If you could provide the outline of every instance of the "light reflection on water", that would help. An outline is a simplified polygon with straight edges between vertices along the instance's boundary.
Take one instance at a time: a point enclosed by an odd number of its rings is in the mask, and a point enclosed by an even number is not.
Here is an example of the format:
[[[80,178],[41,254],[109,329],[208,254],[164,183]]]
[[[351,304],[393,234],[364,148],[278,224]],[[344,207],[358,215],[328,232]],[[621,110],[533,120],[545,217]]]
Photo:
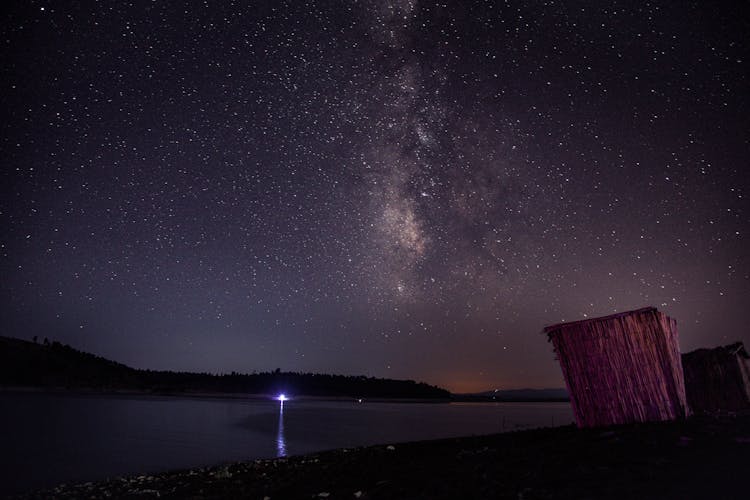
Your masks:
[[[286,441],[284,435],[284,401],[280,400],[279,412],[278,425],[278,430],[276,439],[277,455],[279,458],[287,455],[286,447]]]
[[[532,427],[569,424],[574,419],[568,403],[418,403],[284,400],[272,401],[133,396],[117,396],[0,392],[0,429],[10,429],[14,432],[0,432],[0,497],[63,482],[83,482],[128,474],[148,474],[160,471],[239,461],[304,454],[330,449],[508,431]]]

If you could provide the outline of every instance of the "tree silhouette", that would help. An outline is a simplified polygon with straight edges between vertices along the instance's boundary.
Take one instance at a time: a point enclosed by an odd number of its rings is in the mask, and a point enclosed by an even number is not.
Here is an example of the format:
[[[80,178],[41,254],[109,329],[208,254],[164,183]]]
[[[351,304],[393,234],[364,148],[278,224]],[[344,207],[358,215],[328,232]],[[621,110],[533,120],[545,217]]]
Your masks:
[[[235,372],[219,375],[199,373],[160,371],[134,369],[122,364],[72,348],[57,341],[51,342],[48,338],[44,338],[44,347],[23,340],[0,337],[0,384],[24,386],[141,390],[158,393],[183,393],[196,392],[219,393],[235,393],[273,396],[281,392],[294,396],[304,395],[329,397],[368,398],[430,398],[445,399],[450,397],[449,392],[441,388],[409,380],[378,379],[373,377],[307,373],[283,372],[279,367],[270,372],[243,374]]]

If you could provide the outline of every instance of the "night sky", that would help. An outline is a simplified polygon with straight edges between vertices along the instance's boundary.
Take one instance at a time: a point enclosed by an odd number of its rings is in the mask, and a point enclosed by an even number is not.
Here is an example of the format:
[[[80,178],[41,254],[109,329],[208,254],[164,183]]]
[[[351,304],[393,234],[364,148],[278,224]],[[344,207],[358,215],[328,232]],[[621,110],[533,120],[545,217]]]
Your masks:
[[[3,1],[1,35],[0,335],[49,338],[137,367],[211,372],[306,371],[417,379],[458,391],[563,386],[560,369],[541,329],[548,324],[652,305],[678,319],[682,351],[743,340],[749,346],[750,269],[748,15],[745,2],[455,1],[269,1],[255,2]]]

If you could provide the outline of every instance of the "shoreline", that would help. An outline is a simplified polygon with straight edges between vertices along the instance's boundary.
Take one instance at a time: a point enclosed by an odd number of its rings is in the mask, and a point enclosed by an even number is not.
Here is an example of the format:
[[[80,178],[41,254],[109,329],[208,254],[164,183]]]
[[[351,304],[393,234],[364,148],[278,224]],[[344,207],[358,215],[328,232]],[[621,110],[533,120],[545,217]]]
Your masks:
[[[26,499],[63,498],[369,498],[524,498],[746,498],[748,489],[742,483],[750,456],[750,414],[719,417],[693,417],[684,421],[641,424],[592,429],[578,429],[571,425],[487,435],[333,450],[307,455],[233,463],[157,474],[62,486],[15,497]]]
[[[210,392],[168,391],[158,391],[127,389],[119,390],[108,390],[88,388],[43,387],[21,386],[6,386],[0,388],[0,393],[28,394],[47,394],[81,396],[135,396],[179,398],[192,399],[214,399],[278,402],[276,394],[257,394]],[[360,399],[365,402],[400,403],[451,403],[453,399],[433,398],[359,398],[345,396],[322,396],[300,395],[298,396],[289,396],[288,401],[321,401],[344,402],[356,402]]]
[[[110,389],[51,387],[17,386],[0,386],[0,394],[7,393],[58,394],[76,396],[137,396],[197,399],[216,399],[258,401],[276,401],[276,395],[270,394],[257,394],[209,392],[169,391],[156,391],[129,389],[116,390]],[[449,398],[386,398],[378,397],[364,398],[357,398],[349,396],[322,396],[300,395],[298,396],[290,396],[290,400],[299,401],[357,402],[361,399],[363,402],[378,403],[520,403],[569,403],[569,399],[553,398],[486,398],[458,396]]]

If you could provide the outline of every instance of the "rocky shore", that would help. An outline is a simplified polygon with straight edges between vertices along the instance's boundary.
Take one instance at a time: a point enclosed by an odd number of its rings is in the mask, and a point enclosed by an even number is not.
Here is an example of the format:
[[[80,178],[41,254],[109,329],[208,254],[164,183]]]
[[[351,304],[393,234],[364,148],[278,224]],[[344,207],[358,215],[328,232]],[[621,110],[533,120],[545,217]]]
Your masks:
[[[750,493],[746,478],[750,456],[750,415],[715,418],[701,417],[681,422],[644,424],[599,429],[579,430],[571,426],[493,435],[334,450],[311,455],[222,465],[214,467],[170,472],[157,475],[121,478],[100,482],[61,486],[19,497],[28,499],[105,498],[174,498],[205,499],[233,498],[270,499],[418,499],[512,498],[516,499],[583,498],[747,498]]]

